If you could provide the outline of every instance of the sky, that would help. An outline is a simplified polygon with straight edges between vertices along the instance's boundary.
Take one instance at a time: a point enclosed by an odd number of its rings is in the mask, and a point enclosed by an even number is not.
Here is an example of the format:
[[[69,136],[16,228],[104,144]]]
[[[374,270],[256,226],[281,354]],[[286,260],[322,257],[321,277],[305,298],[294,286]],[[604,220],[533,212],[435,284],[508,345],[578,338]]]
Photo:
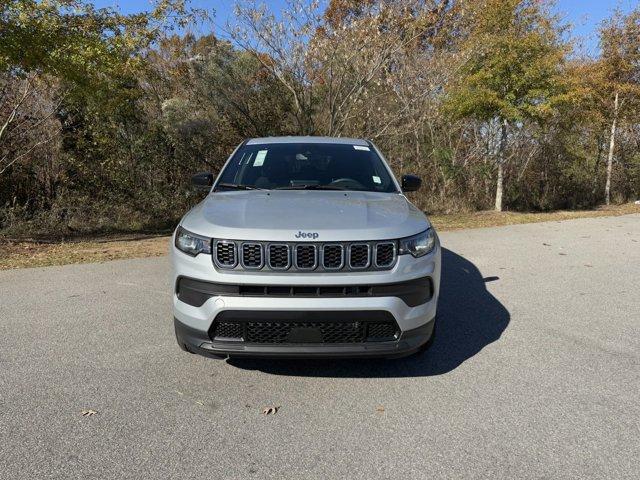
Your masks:
[[[597,55],[598,51],[597,30],[599,24],[603,19],[607,18],[616,7],[620,7],[624,11],[629,11],[640,4],[640,0],[556,0],[556,10],[561,16],[564,22],[572,25],[573,34],[578,40],[581,52],[590,55]],[[217,29],[233,17],[233,0],[192,0],[191,4],[201,8],[214,9],[216,14],[214,22]],[[117,7],[124,13],[131,13],[149,9],[151,4],[150,0],[94,0],[94,4],[99,7]],[[265,0],[263,1],[273,9],[280,10],[286,4],[286,0]]]

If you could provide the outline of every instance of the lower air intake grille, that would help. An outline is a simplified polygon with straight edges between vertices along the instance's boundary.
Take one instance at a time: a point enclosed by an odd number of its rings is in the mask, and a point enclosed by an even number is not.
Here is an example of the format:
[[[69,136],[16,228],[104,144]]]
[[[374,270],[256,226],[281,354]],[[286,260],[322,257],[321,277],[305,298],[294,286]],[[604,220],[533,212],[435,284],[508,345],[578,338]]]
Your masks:
[[[372,341],[379,341],[393,339],[396,337],[396,332],[395,327],[392,323],[386,322],[384,323],[370,323],[368,326],[368,339]]]
[[[250,322],[246,324],[247,332],[246,341],[252,343],[297,343],[295,339],[296,333],[302,330],[306,330],[314,332],[317,336],[318,343],[359,343],[365,341],[364,332],[364,324],[360,322],[353,322],[345,323],[341,322],[325,323],[301,322]]]
[[[228,338],[237,339],[241,340],[243,336],[243,326],[241,323],[233,322],[223,322],[214,324],[214,328],[213,332],[212,337],[217,338]]]
[[[382,311],[336,312],[304,311],[298,312],[264,311],[237,311],[227,310],[218,314],[209,332],[212,340],[221,341],[240,341],[253,344],[302,344],[306,343],[325,344],[348,344],[397,340],[401,332],[391,314]]]

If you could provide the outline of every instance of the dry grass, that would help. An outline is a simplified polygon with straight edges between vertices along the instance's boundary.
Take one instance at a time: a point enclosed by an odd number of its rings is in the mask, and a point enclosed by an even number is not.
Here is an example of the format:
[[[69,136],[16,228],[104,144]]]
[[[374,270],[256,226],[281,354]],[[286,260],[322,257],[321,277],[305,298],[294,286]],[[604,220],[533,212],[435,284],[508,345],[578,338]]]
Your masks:
[[[101,262],[118,259],[160,256],[167,254],[169,237],[159,237],[131,239],[98,239],[76,242],[51,243],[15,242],[0,239],[0,270],[30,267],[38,267],[78,263]],[[443,215],[431,215],[430,219],[439,231],[469,228],[477,228],[549,221],[555,221],[589,217],[616,216],[635,213],[640,213],[640,205],[624,204],[587,211],[560,211],[545,213],[527,213],[507,212],[499,213],[491,211],[465,214]]]
[[[441,215],[429,215],[430,219],[438,231],[511,225],[518,224],[567,220],[581,218],[587,218],[609,216],[618,216],[636,213],[640,213],[640,206],[633,203],[618,205],[604,206],[594,210],[582,210],[526,213],[518,212],[504,212],[486,211],[463,214]]]
[[[95,262],[101,262],[118,259],[160,256],[167,254],[169,247],[169,237],[156,237],[133,240],[97,241],[66,242],[50,244],[27,242],[0,242],[0,270],[30,267],[38,267],[68,264]]]

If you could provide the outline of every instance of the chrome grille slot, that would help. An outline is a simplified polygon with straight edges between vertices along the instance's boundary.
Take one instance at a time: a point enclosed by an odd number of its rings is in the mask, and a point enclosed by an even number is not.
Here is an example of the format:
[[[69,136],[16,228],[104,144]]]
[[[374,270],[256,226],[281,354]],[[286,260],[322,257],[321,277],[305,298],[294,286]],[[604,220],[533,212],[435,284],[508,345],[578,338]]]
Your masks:
[[[288,269],[290,266],[290,257],[289,246],[285,244],[271,244],[268,248],[268,264],[271,269],[284,270]]]
[[[218,265],[224,268],[234,268],[237,264],[236,251],[236,247],[234,242],[222,241],[216,241],[215,246],[215,258]]]
[[[263,267],[263,258],[262,245],[258,243],[242,243],[242,267],[249,269],[259,269]]]
[[[328,244],[323,247],[323,267],[326,269],[339,269],[343,267],[344,263],[344,250],[342,244]]]
[[[370,263],[370,249],[368,244],[352,244],[349,249],[349,264],[350,268],[355,269],[363,269],[368,267]]]
[[[296,245],[295,250],[296,268],[302,270],[314,270],[317,266],[317,247],[314,245]]]
[[[388,267],[392,265],[395,261],[396,252],[395,243],[391,242],[385,242],[383,243],[379,243],[376,245],[375,260],[375,266],[380,268],[381,267]]]

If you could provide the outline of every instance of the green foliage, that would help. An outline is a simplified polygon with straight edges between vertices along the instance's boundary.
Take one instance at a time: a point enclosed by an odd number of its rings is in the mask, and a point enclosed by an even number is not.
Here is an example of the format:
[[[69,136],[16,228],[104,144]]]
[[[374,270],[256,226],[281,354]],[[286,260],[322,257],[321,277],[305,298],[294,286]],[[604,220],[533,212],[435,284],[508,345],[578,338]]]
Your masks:
[[[463,54],[468,57],[459,81],[450,92],[447,105],[451,112],[461,117],[471,116],[483,120],[490,120],[496,117],[512,122],[520,122],[530,119],[543,119],[552,115],[554,104],[563,91],[561,69],[565,51],[559,40],[559,31],[553,20],[541,7],[537,0],[489,0],[478,4],[475,11],[476,23],[463,47]]]
[[[126,17],[108,9],[96,10],[92,5],[77,1],[59,1],[11,0],[2,2],[0,14],[0,70],[13,69],[18,72],[29,72],[36,71],[81,83],[85,83],[98,77],[102,74],[126,66],[132,58],[130,54],[140,47],[143,39],[140,28],[144,26],[141,18]]]

